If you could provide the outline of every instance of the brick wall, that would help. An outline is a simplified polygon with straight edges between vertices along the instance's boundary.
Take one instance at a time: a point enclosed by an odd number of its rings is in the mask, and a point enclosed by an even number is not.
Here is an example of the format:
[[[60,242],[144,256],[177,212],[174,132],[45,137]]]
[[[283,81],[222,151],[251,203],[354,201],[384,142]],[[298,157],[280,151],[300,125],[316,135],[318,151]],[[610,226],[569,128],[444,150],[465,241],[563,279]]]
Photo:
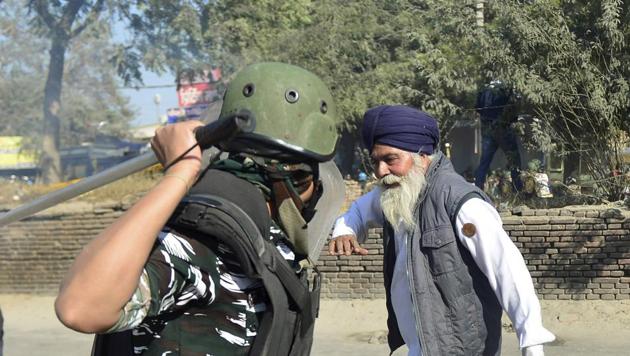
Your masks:
[[[540,297],[544,299],[578,300],[587,299],[630,299],[630,212],[614,209],[577,207],[552,210],[515,209],[511,212],[501,213],[505,229],[523,255]],[[326,251],[321,254],[320,270],[324,272],[324,280],[322,294],[324,298],[372,298],[384,296],[382,265],[382,229],[371,229],[365,246],[370,253],[366,256],[330,256]]]
[[[83,204],[68,204],[23,221],[14,223],[0,228],[0,292],[41,293],[54,293],[58,290],[60,282],[74,258],[82,248],[88,242],[116,218],[121,215],[124,209],[122,204],[101,204],[97,205]]]
[[[524,256],[540,296],[545,299],[630,299],[630,212],[626,210],[592,207],[573,207],[564,209],[538,210],[516,208],[509,212],[502,212],[504,227]],[[73,204],[55,209],[24,221],[0,228],[0,292],[54,293],[73,258],[88,241],[123,212],[127,207],[122,204],[79,205]],[[328,256],[326,248],[322,254],[319,267],[323,274],[322,297],[327,298],[356,298],[367,299],[384,297],[382,266],[382,229],[371,229],[365,246],[369,251],[368,256]],[[355,182],[348,182],[349,197],[356,198],[359,187]]]
[[[523,254],[539,294],[545,299],[630,299],[630,214],[617,209],[610,209],[587,210],[583,208],[570,208],[566,209],[536,210],[521,209],[503,217],[504,228]]]

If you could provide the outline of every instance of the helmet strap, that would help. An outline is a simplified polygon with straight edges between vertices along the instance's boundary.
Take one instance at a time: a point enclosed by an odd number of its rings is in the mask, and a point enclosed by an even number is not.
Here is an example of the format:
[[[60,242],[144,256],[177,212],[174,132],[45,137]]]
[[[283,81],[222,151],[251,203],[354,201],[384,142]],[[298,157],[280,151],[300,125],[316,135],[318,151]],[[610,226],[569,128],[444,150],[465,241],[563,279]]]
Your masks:
[[[322,194],[322,190],[321,183],[319,179],[319,165],[317,162],[303,163],[303,167],[296,169],[300,171],[308,171],[308,174],[301,173],[295,174],[296,171],[279,162],[267,161],[260,157],[253,156],[252,158],[266,173],[267,186],[270,188],[269,197],[272,206],[271,211],[273,219],[280,222],[279,210],[281,205],[288,199],[291,199],[295,207],[308,223],[314,215],[316,203]],[[313,192],[309,200],[305,204],[300,197],[300,196],[307,188],[311,181],[313,184]]]

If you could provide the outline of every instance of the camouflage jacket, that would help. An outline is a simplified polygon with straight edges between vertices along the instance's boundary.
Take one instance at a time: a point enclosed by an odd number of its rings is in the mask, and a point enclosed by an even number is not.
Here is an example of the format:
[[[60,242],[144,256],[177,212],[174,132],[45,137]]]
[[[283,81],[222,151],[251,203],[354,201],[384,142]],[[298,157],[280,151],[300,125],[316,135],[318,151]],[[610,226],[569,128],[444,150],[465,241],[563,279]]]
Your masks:
[[[267,297],[260,280],[248,278],[242,273],[229,248],[210,238],[191,238],[173,231],[166,230],[161,232],[142,274],[138,287],[121,314],[119,321],[107,333],[132,330],[133,353],[137,355],[202,356],[211,355],[247,355],[258,328],[261,313],[266,309]],[[297,268],[296,257],[283,231],[272,222],[270,232],[270,238],[287,261]]]

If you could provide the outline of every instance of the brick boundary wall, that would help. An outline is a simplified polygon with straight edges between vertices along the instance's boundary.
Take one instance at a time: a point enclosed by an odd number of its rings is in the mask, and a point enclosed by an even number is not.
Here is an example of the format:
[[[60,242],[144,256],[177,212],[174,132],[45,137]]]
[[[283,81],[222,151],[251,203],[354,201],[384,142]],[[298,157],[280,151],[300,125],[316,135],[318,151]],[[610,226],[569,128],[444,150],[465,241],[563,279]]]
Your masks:
[[[113,204],[69,204],[47,211],[36,216],[19,222],[15,222],[0,228],[0,293],[30,293],[45,294],[56,293],[62,279],[75,257],[88,242],[123,213],[127,205]]]
[[[532,210],[520,207],[501,213],[505,229],[523,254],[540,297],[544,299],[578,300],[589,299],[615,300],[630,299],[630,210],[590,206],[543,210]],[[61,206],[23,221],[0,227],[0,293],[56,293],[61,280],[76,255],[86,243],[126,210],[128,203],[75,204]],[[329,256],[325,247],[320,258],[319,269],[323,274],[322,297],[329,299],[367,299],[384,298],[382,263],[382,229],[371,229],[365,246],[369,251],[368,256]],[[360,193],[356,182],[348,182],[348,203]]]
[[[592,299],[613,300],[630,299],[630,212],[610,208],[604,209],[576,207],[565,209],[539,210],[519,209],[512,213],[501,213],[505,229],[524,257],[540,298],[545,299],[575,300]],[[333,299],[367,299],[384,297],[382,266],[383,262],[382,229],[371,229],[364,245],[370,253],[366,256],[329,256],[327,251],[322,253],[319,270],[324,273],[322,297]]]

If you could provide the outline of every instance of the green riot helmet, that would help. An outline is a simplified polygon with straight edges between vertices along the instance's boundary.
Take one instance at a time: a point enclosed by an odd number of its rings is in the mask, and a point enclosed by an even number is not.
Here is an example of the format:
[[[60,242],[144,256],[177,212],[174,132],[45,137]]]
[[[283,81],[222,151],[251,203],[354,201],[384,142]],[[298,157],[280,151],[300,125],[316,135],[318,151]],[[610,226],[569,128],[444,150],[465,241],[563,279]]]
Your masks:
[[[336,108],[331,93],[321,79],[312,73],[302,68],[284,63],[266,62],[251,65],[241,70],[229,84],[224,98],[220,119],[235,115],[252,115],[255,120],[255,128],[253,132],[240,134],[230,141],[219,146],[226,151],[247,153],[284,162],[302,162],[313,161],[322,162],[330,160],[334,155],[337,141],[336,120]]]

